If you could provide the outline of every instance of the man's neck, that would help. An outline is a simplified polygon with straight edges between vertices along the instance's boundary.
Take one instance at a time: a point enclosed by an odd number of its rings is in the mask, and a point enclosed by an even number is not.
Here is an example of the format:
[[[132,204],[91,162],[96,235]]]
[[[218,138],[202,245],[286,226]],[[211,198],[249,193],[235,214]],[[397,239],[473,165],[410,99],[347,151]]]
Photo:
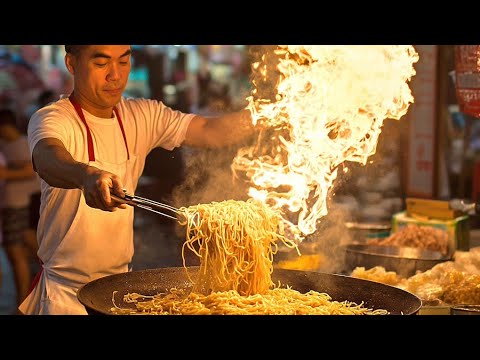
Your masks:
[[[102,118],[112,118],[113,116],[113,107],[107,108],[100,108],[97,106],[93,105],[87,100],[80,95],[77,95],[77,93],[73,92],[71,96],[71,98],[80,105],[80,107],[89,113],[97,117]]]

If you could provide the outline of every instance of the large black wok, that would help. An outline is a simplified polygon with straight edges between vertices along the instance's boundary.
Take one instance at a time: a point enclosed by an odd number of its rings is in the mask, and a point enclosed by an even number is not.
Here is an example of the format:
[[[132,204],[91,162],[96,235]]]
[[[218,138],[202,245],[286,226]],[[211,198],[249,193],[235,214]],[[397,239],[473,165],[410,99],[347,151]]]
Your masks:
[[[272,278],[276,284],[279,280],[282,285],[289,285],[294,289],[304,293],[310,290],[328,293],[335,301],[350,301],[359,304],[363,302],[366,307],[376,309],[386,309],[392,314],[416,314],[422,305],[421,300],[414,295],[401,289],[379,283],[346,276],[316,272],[279,269],[275,269]],[[189,289],[193,286],[187,276],[183,267],[171,267],[155,269],[136,271],[109,276],[92,281],[81,288],[77,294],[78,299],[86,307],[88,314],[111,314],[110,310],[113,306],[112,295],[116,290],[115,303],[120,307],[132,307],[134,306],[123,302],[123,295],[132,292],[148,295],[154,295],[167,290],[173,287]],[[189,267],[188,272],[194,281],[199,267]]]

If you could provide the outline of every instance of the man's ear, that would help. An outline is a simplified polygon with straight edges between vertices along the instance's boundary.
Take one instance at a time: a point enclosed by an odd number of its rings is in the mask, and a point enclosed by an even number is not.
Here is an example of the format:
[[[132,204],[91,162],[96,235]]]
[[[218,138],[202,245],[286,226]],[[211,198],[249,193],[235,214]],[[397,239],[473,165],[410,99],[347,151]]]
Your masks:
[[[74,75],[74,60],[72,55],[70,54],[66,54],[65,57],[65,64],[67,68],[67,69],[71,75]]]

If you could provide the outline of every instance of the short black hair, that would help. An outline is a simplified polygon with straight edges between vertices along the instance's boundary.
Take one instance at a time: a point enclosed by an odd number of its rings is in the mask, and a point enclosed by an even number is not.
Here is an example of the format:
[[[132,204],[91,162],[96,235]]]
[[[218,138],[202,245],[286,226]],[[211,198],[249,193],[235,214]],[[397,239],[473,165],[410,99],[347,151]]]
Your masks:
[[[77,55],[80,50],[84,45],[64,45],[66,53],[74,55]]]
[[[38,96],[37,101],[42,104],[45,103],[51,99],[55,94],[53,90],[47,89],[45,90],[43,90]]]

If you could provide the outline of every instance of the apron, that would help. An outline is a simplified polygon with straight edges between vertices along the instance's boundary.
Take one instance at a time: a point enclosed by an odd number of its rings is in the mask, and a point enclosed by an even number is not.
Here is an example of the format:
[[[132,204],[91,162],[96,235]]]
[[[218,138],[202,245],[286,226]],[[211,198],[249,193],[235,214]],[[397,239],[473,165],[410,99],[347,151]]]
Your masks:
[[[45,259],[41,272],[36,278],[37,282],[24,302],[20,305],[19,310],[24,314],[87,314],[85,307],[78,300],[76,294],[79,288],[89,282],[102,277],[129,271],[129,267],[133,254],[133,207],[129,207],[112,212],[95,209],[87,205],[83,193],[79,200],[77,213],[69,229],[50,259]],[[125,188],[134,189],[136,185],[132,175],[136,157],[130,155],[122,122],[118,110],[114,109],[124,140],[127,152],[127,160],[119,164],[115,164],[95,159],[93,143],[91,133],[80,106],[70,97],[71,102],[86,128],[89,160],[88,165],[116,174],[121,178]]]

